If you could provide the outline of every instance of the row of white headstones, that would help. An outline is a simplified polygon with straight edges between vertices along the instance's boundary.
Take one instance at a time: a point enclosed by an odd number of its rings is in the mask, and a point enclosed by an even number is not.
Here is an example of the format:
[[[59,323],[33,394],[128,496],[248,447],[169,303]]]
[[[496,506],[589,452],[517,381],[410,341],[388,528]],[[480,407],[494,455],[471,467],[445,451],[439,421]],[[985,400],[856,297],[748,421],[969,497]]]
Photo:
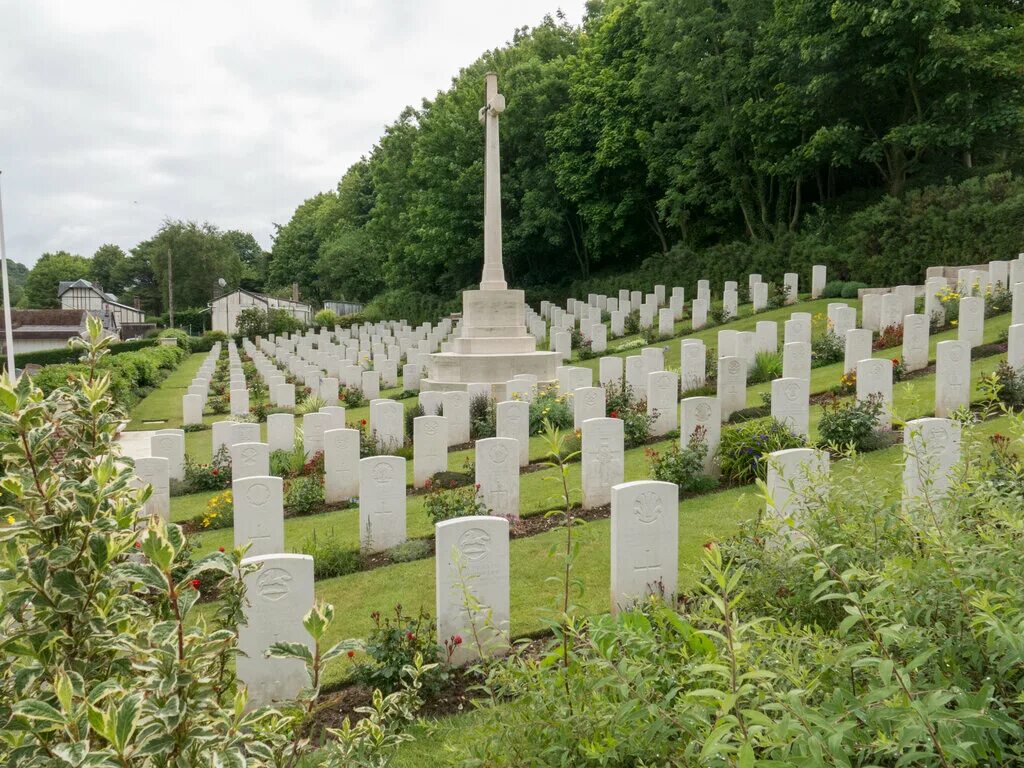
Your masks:
[[[604,391],[597,387],[574,387],[572,391],[576,418],[583,431],[584,504],[591,507],[612,502],[613,610],[636,599],[641,593],[655,589],[668,593],[675,592],[676,549],[663,557],[656,544],[677,540],[677,515],[664,515],[664,509],[678,510],[677,498],[664,496],[675,485],[645,481],[622,483],[622,421],[604,418]],[[443,642],[458,634],[475,640],[461,645],[455,656],[466,659],[481,651],[479,638],[488,635],[488,646],[507,638],[508,564],[506,555],[503,568],[488,562],[480,573],[466,564],[487,558],[479,542],[501,540],[507,553],[507,519],[518,515],[518,467],[527,461],[527,436],[476,441],[477,478],[485,504],[503,515],[450,521],[452,535],[459,531],[455,548],[461,554],[437,558],[439,641]],[[360,493],[361,539],[366,550],[385,549],[405,539],[405,459],[384,455],[360,460],[357,430],[328,427],[344,423],[343,409],[328,405],[324,413],[303,416],[303,438],[310,453],[323,448],[328,477],[324,484],[342,498]],[[269,577],[254,576],[253,588],[272,597],[281,590],[280,579],[308,581],[309,605],[312,601],[312,563],[301,556],[279,554],[283,548],[283,508],[280,478],[269,477],[269,446],[258,443],[258,425],[221,423],[220,432],[228,434],[233,462],[241,472],[235,475],[236,543],[253,542],[252,556],[259,559]],[[414,485],[447,467],[447,447],[468,441],[468,393],[423,393],[426,409],[435,394],[446,416],[423,416],[414,421],[415,440]],[[941,451],[912,450],[917,464],[909,461],[903,490],[922,486],[921,477],[930,478],[923,485],[944,489],[944,480],[959,455],[959,429],[955,422],[942,418],[913,421],[906,428],[933,437],[940,432],[945,439],[926,440]],[[769,507],[784,515],[791,498],[801,499],[799,478],[821,477],[828,467],[828,455],[811,448],[775,453],[769,464]],[[646,371],[649,408],[655,411],[657,435],[675,429],[675,402],[659,410],[659,396],[669,394],[675,401],[680,382],[671,371]],[[723,421],[721,398],[685,398],[680,405],[683,441],[688,438],[687,422],[706,427]],[[381,435],[400,441],[404,413],[400,403],[379,400],[371,403],[371,422]],[[614,511],[629,490],[631,515],[648,530],[654,520],[665,520],[672,530],[660,530],[651,540],[637,538]],[[776,400],[801,401],[806,422],[809,351],[805,378],[804,390],[794,393],[791,382],[777,380],[773,385],[773,414]],[[509,421],[519,420],[528,430],[528,406],[522,400],[499,403],[499,436]],[[292,414],[274,414],[277,430],[268,423],[268,432],[281,434],[289,448],[295,434]],[[745,358],[728,354],[719,360],[719,387],[721,396],[723,378],[728,384],[732,358],[740,360],[745,390]],[[891,403],[891,364],[886,360],[858,360],[859,381],[872,379],[871,365],[882,363],[889,367],[889,399]],[[274,641],[282,639],[281,625],[270,612],[249,626],[272,630]],[[452,412],[464,413],[465,439],[449,437]],[[786,325],[787,333],[799,334],[806,327],[808,339],[810,317],[794,317]],[[500,574],[496,600],[486,584],[476,584],[482,576]],[[559,380],[571,386],[583,369],[559,369]],[[799,414],[780,404],[776,415],[797,425]],[[264,659],[257,653],[258,667],[265,672],[283,663]],[[266,361],[255,347],[248,350],[264,374]],[[436,544],[439,555],[449,549],[439,526]],[[636,357],[654,364],[657,348]],[[720,335],[719,348],[728,350],[733,337]],[[267,695],[280,696],[278,681],[271,683]],[[503,536],[485,526],[505,525]],[[258,689],[261,672],[249,674]],[[916,446],[913,434],[908,434],[905,446]],[[606,360],[622,361],[619,357],[602,359],[601,368],[610,367]],[[684,340],[684,372],[687,346],[701,343]],[[925,323],[924,358],[927,365],[927,327]],[[300,629],[302,610],[291,624]],[[829,307],[831,313],[849,307],[837,304]],[[270,568],[268,558],[284,558]],[[530,396],[529,386],[516,392]],[[969,350],[965,380],[969,383]],[[810,344],[806,341],[786,341],[790,344]],[[475,583],[467,592],[467,578]],[[743,337],[734,340],[742,348]],[[662,420],[662,412],[673,415]]]

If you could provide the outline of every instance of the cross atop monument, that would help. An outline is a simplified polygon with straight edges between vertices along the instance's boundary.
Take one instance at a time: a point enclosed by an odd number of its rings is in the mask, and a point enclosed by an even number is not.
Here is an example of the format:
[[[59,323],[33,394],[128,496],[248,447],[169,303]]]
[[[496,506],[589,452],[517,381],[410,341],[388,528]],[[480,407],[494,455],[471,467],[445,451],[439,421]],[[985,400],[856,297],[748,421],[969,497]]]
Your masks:
[[[479,116],[486,129],[485,158],[484,262],[481,290],[507,290],[507,285],[504,276],[502,257],[501,204],[500,183],[499,134],[499,114],[505,110],[505,97],[497,91],[497,73],[490,72],[485,75],[486,89],[486,105],[480,109]]]

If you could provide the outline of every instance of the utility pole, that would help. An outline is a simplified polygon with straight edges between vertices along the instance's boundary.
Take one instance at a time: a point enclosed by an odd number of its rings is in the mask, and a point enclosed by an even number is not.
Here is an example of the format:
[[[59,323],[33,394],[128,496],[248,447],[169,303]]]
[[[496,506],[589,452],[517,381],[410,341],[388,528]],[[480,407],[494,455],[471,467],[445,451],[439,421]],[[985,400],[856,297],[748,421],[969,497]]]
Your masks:
[[[5,327],[6,363],[7,372],[12,380],[15,376],[15,353],[13,339],[13,333],[10,302],[10,294],[7,267],[5,239],[3,223],[2,198],[0,198],[0,281],[2,281],[3,303],[3,308]]]
[[[174,315],[173,292],[173,257],[171,249],[168,247],[168,269],[167,273],[168,287],[169,326],[172,330],[174,327]]]

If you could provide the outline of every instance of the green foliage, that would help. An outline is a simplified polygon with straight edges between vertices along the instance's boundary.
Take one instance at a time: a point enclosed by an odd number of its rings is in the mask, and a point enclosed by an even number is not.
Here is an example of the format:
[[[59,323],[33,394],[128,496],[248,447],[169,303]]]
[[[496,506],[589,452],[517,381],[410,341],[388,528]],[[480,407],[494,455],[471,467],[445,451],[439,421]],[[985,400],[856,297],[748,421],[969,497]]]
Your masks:
[[[753,367],[748,374],[747,380],[750,385],[771,381],[782,376],[783,366],[782,354],[762,351],[756,353]]]
[[[435,525],[440,522],[459,517],[482,515],[488,514],[488,509],[479,496],[478,487],[474,485],[457,486],[452,480],[446,485],[441,479],[428,481],[426,488],[427,492],[424,501],[424,511],[428,517]]]
[[[544,422],[548,421],[558,429],[571,429],[574,423],[573,412],[567,396],[559,393],[557,386],[541,387],[529,405],[530,431],[531,435],[539,434],[543,429]]]
[[[624,439],[625,448],[632,448],[644,444],[650,437],[650,432],[655,419],[647,413],[647,406],[646,399],[632,399],[632,389],[624,383],[622,387],[617,393],[615,397],[606,401],[606,411],[609,417],[617,418],[623,421]]]
[[[824,334],[812,340],[811,349],[811,361],[812,367],[819,367],[843,361],[845,354],[845,341],[829,330]]]
[[[427,696],[438,694],[450,678],[450,669],[442,660],[440,647],[436,638],[437,631],[436,622],[427,614],[423,612],[414,617],[404,614],[401,604],[394,607],[394,615],[382,617],[378,611],[371,614],[375,625],[363,648],[369,661],[356,664],[354,678],[366,685],[387,692],[400,690],[402,686],[402,673],[417,657],[435,666],[419,679]]]
[[[284,493],[284,506],[292,515],[305,515],[314,513],[322,507],[324,502],[324,493],[322,477],[315,476],[299,476],[288,480]]]
[[[70,363],[77,362],[81,357],[81,351],[73,347],[69,346],[64,348],[16,354],[16,363],[19,368],[25,365],[33,364],[45,366],[63,363]],[[117,355],[123,352],[134,351],[154,346],[158,343],[156,339],[148,338],[110,344],[109,351],[111,355]],[[0,355],[0,367],[6,367],[6,358]]]
[[[73,255],[65,251],[57,252],[43,254],[29,272],[25,283],[24,296],[29,307],[36,308],[60,307],[61,303],[57,293],[60,281],[71,281],[89,277],[91,264],[90,260],[81,256]]]
[[[320,535],[315,531],[302,542],[301,553],[313,557],[314,567],[314,579],[319,580],[338,577],[357,572],[362,566],[362,559],[358,549],[346,546],[329,530]]]
[[[805,443],[803,438],[792,433],[786,425],[774,419],[764,421],[754,421],[723,427],[719,447],[719,463],[724,477],[739,482],[751,482],[756,479],[765,480],[767,465],[763,458],[770,452],[791,448],[803,447]]]
[[[325,328],[333,329],[340,319],[336,312],[330,309],[320,309],[314,316],[313,321],[314,326]]]
[[[717,485],[717,481],[705,473],[704,462],[708,452],[708,448],[703,428],[694,431],[686,447],[682,447],[674,441],[663,453],[650,449],[646,453],[651,466],[651,477],[656,480],[677,484],[681,493],[701,493],[709,491]]]
[[[1024,371],[1012,367],[1004,360],[989,377],[986,383],[988,391],[992,392],[995,398],[1009,408],[1017,409],[1024,408]]]
[[[496,436],[496,413],[494,400],[486,394],[480,394],[473,397],[470,401],[470,416],[471,440],[477,440]]]
[[[818,427],[821,445],[834,447],[838,450],[854,449],[862,452],[876,449],[882,447],[886,441],[878,429],[881,417],[885,410],[885,405],[880,394],[875,393],[862,400],[835,401],[824,404]]]
[[[185,473],[184,486],[187,493],[195,493],[212,490],[230,488],[232,479],[230,454],[226,446],[222,446],[214,455],[208,464],[196,462],[187,452],[185,458]]]
[[[391,548],[387,552],[391,560],[396,563],[407,562],[433,557],[435,553],[435,545],[433,539],[409,539],[404,542]]]

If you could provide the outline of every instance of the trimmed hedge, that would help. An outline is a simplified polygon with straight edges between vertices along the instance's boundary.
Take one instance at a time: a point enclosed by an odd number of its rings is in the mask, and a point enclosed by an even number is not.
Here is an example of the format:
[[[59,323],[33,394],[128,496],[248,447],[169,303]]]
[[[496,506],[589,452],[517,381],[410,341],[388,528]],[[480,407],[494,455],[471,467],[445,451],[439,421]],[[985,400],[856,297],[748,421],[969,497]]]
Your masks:
[[[111,375],[111,393],[116,403],[123,407],[131,407],[140,397],[140,389],[150,389],[158,384],[185,359],[188,353],[180,347],[162,346],[152,346],[135,351],[104,356],[97,368]],[[30,378],[47,394],[57,388],[66,385],[70,376],[74,373],[82,374],[88,371],[87,365],[77,363],[67,363],[46,366]]]
[[[16,355],[16,364],[20,368],[27,364],[52,365],[77,362],[82,353],[69,347],[25,353]],[[159,341],[155,338],[150,338],[116,343],[111,345],[110,350],[112,355],[134,351],[155,346]],[[0,355],[0,365],[6,366],[6,358]]]

